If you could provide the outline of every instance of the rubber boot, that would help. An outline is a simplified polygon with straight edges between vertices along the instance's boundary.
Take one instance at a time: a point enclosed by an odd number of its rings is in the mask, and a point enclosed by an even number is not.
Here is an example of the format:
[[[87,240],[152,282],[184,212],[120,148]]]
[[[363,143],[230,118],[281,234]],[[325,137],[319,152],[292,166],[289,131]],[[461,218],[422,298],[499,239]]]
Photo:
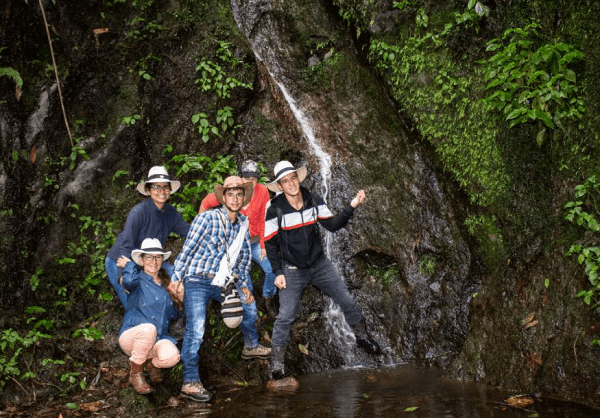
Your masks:
[[[265,298],[265,305],[268,317],[272,319],[276,319],[278,314],[278,311],[274,298]]]
[[[284,378],[287,374],[285,370],[284,359],[285,354],[286,346],[280,346],[276,347],[272,347],[271,351],[270,368],[273,380],[279,380]]]
[[[144,376],[144,364],[137,364],[131,361],[130,362],[130,376],[129,381],[130,383],[138,394],[147,394],[153,391],[150,386],[147,382]]]
[[[145,364],[146,368],[146,369],[149,373],[149,376],[150,382],[155,384],[160,383],[163,381],[162,370],[152,364],[152,359],[148,359]]]
[[[366,330],[366,326],[364,321],[362,321],[357,324],[351,327],[352,330],[356,338],[357,345],[362,348],[370,354],[379,354],[381,351],[379,344],[374,340],[370,336]]]

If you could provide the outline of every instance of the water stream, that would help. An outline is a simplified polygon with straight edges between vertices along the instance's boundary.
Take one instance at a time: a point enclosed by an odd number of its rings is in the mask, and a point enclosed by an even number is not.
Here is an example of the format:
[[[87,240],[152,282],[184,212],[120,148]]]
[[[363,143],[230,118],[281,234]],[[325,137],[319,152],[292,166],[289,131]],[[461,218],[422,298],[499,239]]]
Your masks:
[[[240,6],[232,2],[232,9],[237,23],[241,30],[245,31],[256,59],[264,65],[271,79],[278,87],[286,101],[312,152],[319,164],[319,173],[321,180],[321,195],[327,204],[328,202],[333,163],[331,155],[324,151],[315,135],[310,116],[300,108],[297,100],[293,98],[282,80],[284,78],[276,75],[282,71],[273,71],[271,67],[282,68],[277,62],[277,54],[273,51],[266,50],[268,43],[249,28],[248,22],[244,21],[240,11]],[[339,307],[329,300],[328,307],[324,313],[327,320],[327,329],[331,345],[337,349],[344,359],[344,363],[348,366],[357,366],[361,364],[360,360],[355,358],[354,350],[350,349],[354,344],[355,339]],[[325,250],[327,255],[340,271],[336,254],[332,249],[335,244],[331,233],[321,229],[325,238]],[[245,16],[258,16],[259,10],[266,11],[269,6],[263,2],[250,2],[244,5]],[[269,62],[262,59],[260,50],[264,50]],[[271,39],[277,34],[271,33]],[[256,10],[248,10],[254,6]]]
[[[245,389],[233,388],[228,392],[222,391],[211,405],[189,404],[177,410],[177,415],[171,415],[174,411],[167,409],[161,412],[161,416],[193,417],[206,416],[213,418],[229,417],[264,418],[274,417],[301,418],[321,417],[326,418],[391,417],[405,416],[415,418],[479,418],[552,417],[589,418],[598,416],[598,412],[580,405],[554,401],[549,399],[531,399],[534,403],[521,409],[510,405],[506,401],[516,394],[498,390],[482,384],[464,383],[443,379],[439,371],[431,369],[419,369],[403,366],[390,368],[343,370],[299,376],[299,388],[292,390],[268,391],[265,385]]]

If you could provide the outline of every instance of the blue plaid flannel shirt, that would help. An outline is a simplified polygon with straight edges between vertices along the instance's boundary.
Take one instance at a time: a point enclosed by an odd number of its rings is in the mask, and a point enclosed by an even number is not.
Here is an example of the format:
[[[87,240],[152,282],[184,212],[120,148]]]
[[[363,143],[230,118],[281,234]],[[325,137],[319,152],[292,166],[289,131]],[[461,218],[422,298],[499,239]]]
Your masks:
[[[174,271],[172,279],[175,283],[189,276],[213,276],[217,273],[221,260],[227,249],[225,238],[230,247],[241,228],[241,222],[247,218],[238,212],[238,220],[234,223],[229,222],[225,207],[197,214],[192,223],[182,250],[176,259],[174,265]],[[246,288],[250,279],[250,271],[252,258],[249,231],[247,233],[232,272],[239,275],[239,284],[240,288]]]

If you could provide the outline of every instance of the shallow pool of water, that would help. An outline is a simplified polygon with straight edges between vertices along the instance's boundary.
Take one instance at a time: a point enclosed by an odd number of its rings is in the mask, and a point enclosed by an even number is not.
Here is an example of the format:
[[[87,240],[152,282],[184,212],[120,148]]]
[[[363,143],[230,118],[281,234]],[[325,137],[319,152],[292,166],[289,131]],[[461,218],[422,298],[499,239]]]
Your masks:
[[[517,408],[507,404],[506,399],[516,394],[501,391],[481,384],[463,383],[442,379],[440,370],[424,369],[403,366],[375,370],[359,369],[345,370],[298,376],[299,386],[296,390],[267,390],[266,384],[254,387],[218,391],[211,405],[188,404],[178,407],[178,417],[208,416],[212,418],[229,417],[275,417],[298,418],[337,417],[341,418],[382,417],[473,418],[486,417],[599,417],[600,412],[575,404],[536,398],[533,404],[524,408]]]

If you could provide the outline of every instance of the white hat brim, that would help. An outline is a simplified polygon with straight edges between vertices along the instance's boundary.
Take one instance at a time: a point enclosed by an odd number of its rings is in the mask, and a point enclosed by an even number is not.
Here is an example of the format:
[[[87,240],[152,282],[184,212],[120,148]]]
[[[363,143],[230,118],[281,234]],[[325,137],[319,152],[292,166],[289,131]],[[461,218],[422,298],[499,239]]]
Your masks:
[[[306,178],[307,174],[307,168],[305,167],[301,167],[299,168],[294,170],[290,170],[285,172],[277,177],[275,180],[270,183],[266,184],[266,187],[270,190],[278,194],[282,190],[280,190],[277,182],[283,177],[293,172],[296,172],[298,176],[299,183],[303,183],[301,182]]]

